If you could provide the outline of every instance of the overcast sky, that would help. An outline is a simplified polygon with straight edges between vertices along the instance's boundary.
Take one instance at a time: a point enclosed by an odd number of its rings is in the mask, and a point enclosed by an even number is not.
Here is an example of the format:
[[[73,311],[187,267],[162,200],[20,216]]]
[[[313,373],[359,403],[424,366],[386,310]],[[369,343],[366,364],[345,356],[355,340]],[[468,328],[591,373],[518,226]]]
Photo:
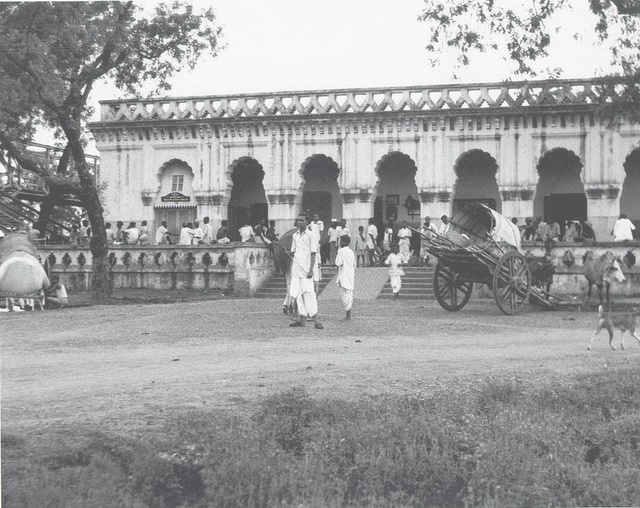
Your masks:
[[[195,2],[196,6],[212,5],[226,31],[224,41],[227,45],[217,58],[205,58],[195,71],[183,73],[175,78],[171,96],[227,94],[292,90],[396,86],[451,83],[454,69],[452,63],[431,69],[426,48],[428,40],[427,26],[417,20],[423,0],[212,0]],[[607,67],[608,53],[595,49],[592,43],[567,38],[553,53],[550,63],[564,68],[564,77],[590,77],[601,67]],[[459,80],[467,82],[501,81],[510,77],[509,70],[513,67],[496,54],[477,57],[470,68],[458,71]],[[572,27],[589,26],[586,11],[573,11],[563,22]],[[95,99],[117,98],[121,95],[110,86],[96,88]],[[586,7],[587,0],[573,3]]]

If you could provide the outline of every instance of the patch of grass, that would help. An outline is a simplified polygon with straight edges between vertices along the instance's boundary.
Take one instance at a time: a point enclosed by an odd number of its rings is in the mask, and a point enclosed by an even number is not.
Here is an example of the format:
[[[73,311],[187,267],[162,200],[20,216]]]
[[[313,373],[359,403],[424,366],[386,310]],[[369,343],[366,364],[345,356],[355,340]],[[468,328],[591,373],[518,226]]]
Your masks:
[[[31,449],[29,442],[21,444],[21,453],[3,456],[3,506],[191,506],[257,507],[278,506],[619,506],[640,504],[640,369],[627,369],[553,380],[518,377],[489,377],[456,380],[450,384],[407,396],[388,395],[355,400],[315,399],[298,387],[268,398],[249,416],[207,411],[191,412],[170,421],[161,433],[128,438],[87,434],[70,446],[62,439],[54,450]]]

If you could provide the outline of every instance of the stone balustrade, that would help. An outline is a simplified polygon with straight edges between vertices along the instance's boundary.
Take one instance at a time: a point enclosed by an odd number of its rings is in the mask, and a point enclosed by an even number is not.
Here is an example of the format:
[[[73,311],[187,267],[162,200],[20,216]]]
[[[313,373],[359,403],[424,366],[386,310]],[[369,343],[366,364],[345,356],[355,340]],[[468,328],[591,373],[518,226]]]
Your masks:
[[[203,245],[181,246],[176,245],[158,246],[139,246],[115,245],[110,247],[108,258],[114,288],[185,289],[217,289],[231,291],[236,295],[252,296],[273,271],[273,262],[266,247],[255,243],[233,243],[225,245]],[[48,260],[52,273],[60,275],[62,283],[72,292],[91,289],[93,267],[91,251],[87,248],[51,245],[39,247],[38,251],[42,261]],[[227,263],[222,260],[226,255]]]
[[[235,243],[227,245],[157,246],[112,246],[108,255],[114,288],[185,289],[217,289],[231,291],[240,296],[252,296],[273,272],[274,266],[266,247],[253,243]],[[612,288],[612,294],[622,296],[640,296],[640,242],[621,243],[600,242],[592,244],[576,243],[560,243],[550,251],[557,270],[551,292],[560,295],[587,295],[587,282],[584,276],[583,257],[587,251],[593,251],[597,257],[610,250],[622,258],[630,250],[636,255],[638,264],[632,268],[622,267],[627,279],[626,283],[616,283]],[[42,261],[48,259],[53,273],[60,275],[63,283],[73,292],[91,289],[92,267],[92,253],[86,248],[63,246],[41,246],[38,251]],[[544,255],[543,243],[523,242],[522,251],[539,257]],[[565,250],[570,250],[575,258],[575,264],[571,268],[562,263]],[[223,253],[228,257],[228,265],[224,266],[220,263],[220,257]],[[482,288],[478,288],[481,294],[491,295]]]
[[[614,283],[611,288],[611,294],[621,296],[640,296],[640,242],[619,243],[609,242],[585,243],[561,243],[557,244],[551,251],[552,260],[556,267],[556,272],[551,292],[560,295],[582,295],[586,298],[588,287],[587,280],[584,275],[583,258],[587,251],[592,251],[598,257],[610,250],[622,259],[630,249],[637,258],[637,264],[631,268],[623,265],[622,269],[627,280],[623,283]],[[536,256],[543,256],[545,252],[542,242],[523,242],[522,249],[524,253],[529,252]],[[567,250],[571,251],[575,258],[575,264],[569,268],[563,262],[563,257]],[[597,301],[597,291],[594,287],[595,297],[592,292],[592,301]]]
[[[161,123],[213,119],[224,119],[233,120],[305,116],[354,115],[407,112],[434,112],[443,113],[449,110],[482,110],[528,109],[535,111],[546,111],[551,110],[555,112],[593,110],[598,106],[621,94],[624,84],[601,79],[561,80],[529,81],[475,84],[454,84],[417,87],[330,90],[195,97],[117,100],[101,101],[101,118],[100,123],[157,122]]]

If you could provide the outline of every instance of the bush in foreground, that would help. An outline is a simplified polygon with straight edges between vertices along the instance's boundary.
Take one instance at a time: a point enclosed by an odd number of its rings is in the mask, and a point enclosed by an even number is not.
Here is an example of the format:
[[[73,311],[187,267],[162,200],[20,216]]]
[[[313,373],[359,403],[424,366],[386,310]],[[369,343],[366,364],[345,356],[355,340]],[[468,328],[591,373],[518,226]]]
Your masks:
[[[210,412],[193,412],[171,421],[163,431],[131,438],[91,434],[74,436],[74,444],[68,445],[69,437],[48,435],[46,449],[15,436],[3,435],[3,506],[168,506],[439,506],[640,506],[640,368],[552,381],[513,377],[458,380],[427,393],[404,396],[365,397],[354,401],[312,399],[305,391],[295,388],[267,399],[250,418]]]

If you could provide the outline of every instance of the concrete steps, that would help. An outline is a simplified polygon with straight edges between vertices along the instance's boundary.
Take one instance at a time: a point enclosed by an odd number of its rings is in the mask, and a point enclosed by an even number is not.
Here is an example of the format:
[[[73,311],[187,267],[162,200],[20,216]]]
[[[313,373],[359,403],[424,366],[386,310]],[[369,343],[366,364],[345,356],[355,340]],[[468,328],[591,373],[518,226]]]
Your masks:
[[[400,299],[409,300],[421,300],[434,298],[433,286],[434,266],[426,267],[403,267],[405,274],[402,278],[402,288],[400,292]],[[388,280],[377,299],[389,299],[393,298],[391,286]]]
[[[254,297],[259,298],[284,298],[286,294],[286,285],[284,276],[281,274],[273,274],[262,286],[255,294]],[[326,286],[337,273],[337,268],[325,266],[322,269],[322,279],[319,284],[319,292],[321,293]]]

